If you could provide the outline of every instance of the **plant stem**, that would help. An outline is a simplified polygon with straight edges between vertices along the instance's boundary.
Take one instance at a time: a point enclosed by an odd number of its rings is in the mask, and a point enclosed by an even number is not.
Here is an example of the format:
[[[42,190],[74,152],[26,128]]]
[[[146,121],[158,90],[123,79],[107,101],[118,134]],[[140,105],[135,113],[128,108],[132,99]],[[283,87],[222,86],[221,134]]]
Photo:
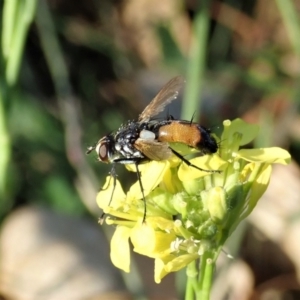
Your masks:
[[[184,119],[190,119],[193,115],[196,120],[200,114],[200,106],[201,84],[203,81],[205,68],[206,54],[206,48],[208,35],[209,21],[209,16],[210,0],[197,0],[197,4],[198,6],[193,25],[193,32],[187,68],[187,72],[186,77],[187,81],[184,94],[184,98],[181,117]],[[197,271],[195,261],[188,266],[187,271],[188,276],[186,289],[185,300],[200,299],[209,299],[210,288],[212,283],[212,271],[215,265],[208,262],[211,261],[207,251],[202,257],[200,267],[200,272],[198,277],[199,281],[197,282],[195,275]]]
[[[7,122],[7,102],[13,98],[15,90],[13,89],[16,83],[19,74],[20,66],[26,38],[29,27],[34,17],[37,0],[4,0],[1,35],[0,60],[1,67],[0,90],[0,143],[1,147],[0,160],[0,191],[1,207],[9,208],[6,202],[4,206],[3,201],[7,200],[7,175],[11,157],[11,142]],[[4,209],[0,211],[3,213]]]
[[[216,261],[219,253],[219,251],[205,251],[202,256],[199,265],[199,273],[196,267],[196,261],[189,264],[187,268],[187,274],[188,278],[186,287],[185,300],[210,300],[210,293],[212,285],[215,266]],[[198,273],[198,276],[195,275]]]
[[[187,283],[186,287],[185,300],[194,300],[195,298],[195,292],[197,288],[197,283],[196,276],[197,274],[196,261],[192,261],[187,267]]]
[[[7,58],[6,71],[6,80],[7,84],[11,87],[15,85],[17,81],[20,69],[21,61],[24,49],[26,39],[29,28],[34,18],[37,4],[37,0],[25,0],[17,2],[17,7],[8,12],[14,13],[15,26],[12,30],[9,25],[8,30],[14,34],[10,41],[10,45],[4,45],[7,47],[4,49],[7,53],[9,47],[9,54]],[[4,56],[8,54],[5,52]],[[5,1],[6,4],[8,1]]]
[[[201,258],[200,265],[200,269],[198,283],[198,289],[196,293],[196,299],[199,300],[209,300],[210,298],[210,293],[214,271],[215,265],[215,261],[214,257],[213,252],[209,251],[204,252],[204,253]]]
[[[3,9],[2,24],[2,34],[1,47],[3,58],[6,60],[9,56],[9,55],[11,48],[11,41],[13,36],[14,30],[14,21],[15,21],[18,4],[18,0],[12,0],[8,1],[6,0],[4,3]]]
[[[1,83],[0,90],[0,143],[1,147],[0,158],[0,193],[1,205],[4,206],[3,200],[6,199],[6,194],[5,190],[6,190],[7,177],[7,172],[9,164],[11,152],[9,133],[8,133],[5,114],[5,100],[4,102],[5,94],[4,89],[2,84]]]
[[[203,94],[201,88],[203,86],[203,82],[204,74],[206,63],[206,55],[207,43],[209,24],[209,16],[210,0],[197,0],[198,8],[195,17],[193,27],[193,32],[187,68],[187,72],[186,77],[187,80],[184,94],[184,98],[182,112],[182,119],[190,119],[193,115],[196,120],[200,113],[200,103],[201,103],[199,95]]]
[[[284,24],[292,46],[296,55],[298,60],[300,59],[300,38],[299,40],[300,32],[299,15],[295,4],[294,1],[290,0],[276,0],[277,5],[280,13],[282,17]],[[299,81],[299,75],[296,82],[295,91],[293,94],[293,98],[295,101],[299,101],[300,94]]]
[[[292,45],[297,56],[300,57],[300,41],[299,37],[300,33],[300,29],[297,10],[295,6],[294,1],[288,0],[276,0],[279,11],[281,13],[283,20],[285,26]]]

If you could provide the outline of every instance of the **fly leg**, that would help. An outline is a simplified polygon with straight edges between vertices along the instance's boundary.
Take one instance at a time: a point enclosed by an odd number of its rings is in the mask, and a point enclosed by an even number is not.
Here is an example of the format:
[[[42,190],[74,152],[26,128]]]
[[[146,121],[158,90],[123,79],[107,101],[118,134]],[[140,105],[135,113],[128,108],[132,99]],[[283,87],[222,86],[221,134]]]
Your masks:
[[[108,184],[106,188],[102,188],[101,190],[106,190],[110,185],[111,179],[113,179],[113,188],[111,196],[108,204],[109,207],[111,203],[113,198],[114,193],[116,186],[116,179],[117,175],[115,169],[115,165],[114,163],[110,172],[110,178]],[[100,215],[99,223],[102,224],[104,220],[105,213],[103,212],[101,216]]]
[[[174,150],[175,149],[170,148],[170,149],[174,155],[178,157],[179,158],[190,167],[193,167],[201,171],[207,172],[210,173],[221,173],[221,171],[217,170],[209,170],[203,169],[191,163],[186,159],[181,154]]]
[[[138,162],[135,162],[137,176],[140,187],[142,194],[144,205],[143,221],[143,223],[145,222],[147,209],[146,208],[146,202],[144,194],[144,190],[142,184],[141,177],[138,167]]]
[[[144,205],[143,222],[145,221],[146,217],[146,203],[143,186],[142,184],[140,172],[138,166],[140,162],[140,160],[134,159],[136,160],[130,159],[116,159],[114,162],[114,163],[110,172],[110,179],[108,183],[108,187],[110,184],[110,180],[113,179],[113,189],[108,205],[109,207],[111,203],[112,202],[114,193],[116,186],[116,181],[117,175],[115,169],[116,163],[120,163],[125,164],[130,163],[134,163],[136,167],[137,178],[139,183],[142,194]],[[99,220],[99,223],[102,224],[104,219],[105,213],[103,212]],[[100,190],[105,190],[106,188],[102,189]]]

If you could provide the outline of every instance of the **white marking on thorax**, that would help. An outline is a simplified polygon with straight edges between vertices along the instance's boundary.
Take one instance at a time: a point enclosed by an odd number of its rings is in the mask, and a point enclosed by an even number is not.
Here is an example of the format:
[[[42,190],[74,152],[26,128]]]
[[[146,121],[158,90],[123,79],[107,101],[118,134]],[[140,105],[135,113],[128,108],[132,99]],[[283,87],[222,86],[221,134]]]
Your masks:
[[[151,131],[146,130],[142,130],[139,135],[139,136],[141,139],[150,140],[155,140],[155,133],[154,133]]]

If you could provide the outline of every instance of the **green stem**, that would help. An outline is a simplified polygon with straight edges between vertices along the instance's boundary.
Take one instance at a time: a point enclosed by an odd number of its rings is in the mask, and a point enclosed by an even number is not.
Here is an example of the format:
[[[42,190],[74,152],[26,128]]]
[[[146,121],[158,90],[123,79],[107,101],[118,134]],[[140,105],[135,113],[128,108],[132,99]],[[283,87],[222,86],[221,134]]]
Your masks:
[[[295,6],[294,1],[290,0],[276,0],[279,11],[281,13],[285,27],[286,27],[288,36],[289,36],[290,40],[291,43],[297,56],[300,57],[300,40],[299,38],[300,34],[299,17],[297,10]]]
[[[210,293],[212,285],[213,276],[215,267],[215,263],[216,259],[214,257],[213,252],[209,251],[206,251],[203,255],[200,262],[200,268],[198,284],[198,289],[196,293],[196,299],[199,300],[209,300],[210,298]]]
[[[186,77],[187,80],[184,94],[184,98],[182,112],[182,119],[190,119],[194,114],[194,118],[197,119],[200,113],[200,101],[199,95],[201,95],[201,88],[203,85],[204,74],[206,63],[206,55],[207,43],[209,24],[209,16],[210,0],[197,0],[198,8],[195,17],[193,27],[193,32],[187,68],[187,72]]]
[[[18,0],[7,0],[5,1],[4,2],[3,10],[2,33],[2,41],[1,39],[2,45],[2,52],[4,60],[7,60],[9,56],[11,48],[11,43],[14,31],[14,26],[16,18],[16,14],[18,5]]]
[[[0,79],[0,143],[1,147],[0,158],[0,190],[1,208],[2,206],[1,212],[8,208],[7,203],[2,203],[8,198],[6,194],[8,194],[6,190],[7,186],[7,175],[10,162],[11,152],[11,142],[8,130],[6,110],[7,110],[7,101],[13,99],[14,90],[12,89],[16,83],[19,73],[21,60],[29,27],[34,17],[37,0],[4,0],[0,50],[1,54],[1,73],[2,75]]]
[[[295,53],[298,59],[300,58],[300,31],[299,16],[298,11],[293,0],[276,0],[279,12],[280,12],[288,35],[292,46],[293,46],[294,50]],[[294,90],[293,97],[295,101],[299,101],[298,100],[300,96],[299,79],[299,75],[296,82],[296,85]]]
[[[197,289],[197,279],[196,275],[197,275],[196,261],[192,261],[187,267],[187,283],[186,287],[185,300],[194,300],[195,298],[195,293]]]
[[[7,57],[6,72],[6,79],[8,86],[12,87],[16,84],[18,77],[21,63],[21,59],[23,54],[26,39],[29,28],[34,18],[37,4],[37,0],[20,0],[16,5],[16,7],[9,12],[15,15],[14,21],[15,27],[13,30],[9,25],[9,32],[13,32],[13,36],[10,41],[6,39],[6,44],[4,49],[6,53],[8,51],[7,47],[9,47],[9,56]],[[6,0],[5,3],[6,3],[10,0]],[[3,56],[7,55],[5,52]]]
[[[196,265],[196,261],[194,261],[188,265],[187,270],[187,283],[186,287],[185,300],[210,300],[210,293],[212,285],[215,266],[216,261],[219,253],[219,251],[214,252],[210,251],[206,251],[202,256],[200,262],[199,273],[196,277],[197,271]]]
[[[192,300],[194,299],[194,295],[193,286],[194,285],[192,281],[196,280],[195,279],[188,277],[187,281],[186,290],[185,296],[185,300]]]
[[[1,83],[0,90],[0,143],[1,147],[0,158],[0,192],[1,206],[5,207],[4,206],[3,199],[6,199],[5,195],[7,178],[7,172],[9,164],[11,152],[10,145],[10,141],[9,134],[7,128],[4,104],[4,88],[1,87],[3,86]],[[0,211],[3,211],[2,208]]]

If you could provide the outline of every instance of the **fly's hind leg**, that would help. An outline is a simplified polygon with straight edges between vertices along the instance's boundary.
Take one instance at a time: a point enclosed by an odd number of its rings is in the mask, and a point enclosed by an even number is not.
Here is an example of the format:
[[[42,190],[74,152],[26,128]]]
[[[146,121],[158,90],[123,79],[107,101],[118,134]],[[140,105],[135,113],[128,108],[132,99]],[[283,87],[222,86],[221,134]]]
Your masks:
[[[170,148],[173,154],[179,158],[190,167],[193,167],[201,171],[207,172],[210,173],[221,173],[221,171],[217,170],[211,170],[203,169],[193,164],[182,156],[181,154],[174,150],[175,149]]]

